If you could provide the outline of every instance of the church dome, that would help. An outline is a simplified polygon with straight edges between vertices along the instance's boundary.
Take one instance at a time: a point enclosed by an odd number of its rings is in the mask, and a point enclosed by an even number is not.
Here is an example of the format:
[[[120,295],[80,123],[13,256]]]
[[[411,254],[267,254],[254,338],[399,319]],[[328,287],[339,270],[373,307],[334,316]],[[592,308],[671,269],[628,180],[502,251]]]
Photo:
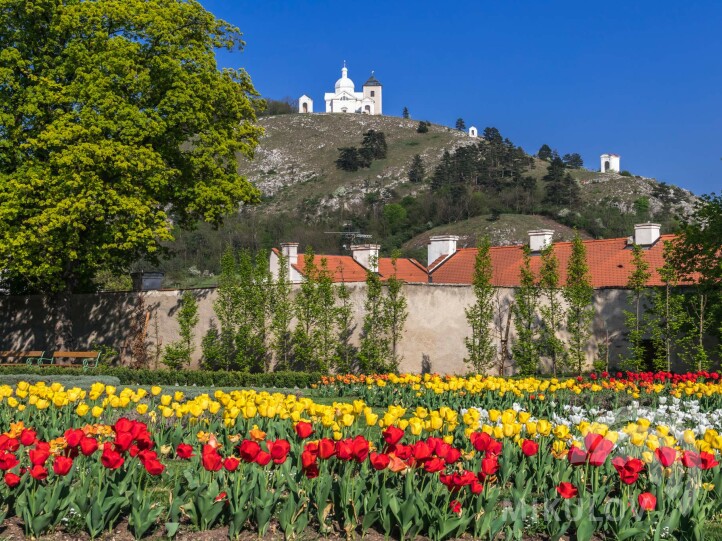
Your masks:
[[[345,91],[353,93],[355,88],[353,81],[347,77],[348,70],[345,65],[342,69],[342,77],[336,81],[335,86],[336,93],[343,91]]]

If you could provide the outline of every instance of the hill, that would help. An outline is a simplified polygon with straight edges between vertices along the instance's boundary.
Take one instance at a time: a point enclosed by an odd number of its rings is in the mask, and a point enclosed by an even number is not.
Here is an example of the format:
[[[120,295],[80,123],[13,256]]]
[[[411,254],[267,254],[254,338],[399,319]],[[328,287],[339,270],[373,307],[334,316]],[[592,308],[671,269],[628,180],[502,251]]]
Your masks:
[[[160,265],[167,274],[166,286],[212,285],[222,251],[228,246],[267,249],[286,240],[312,246],[319,253],[340,253],[348,240],[334,231],[358,231],[372,235],[371,242],[379,243],[386,254],[397,248],[410,255],[421,256],[426,240],[434,233],[452,233],[464,236],[464,243],[473,244],[480,235],[488,235],[494,243],[523,242],[527,230],[542,227],[556,230],[561,238],[569,238],[574,227],[586,236],[597,238],[629,235],[635,222],[661,221],[664,233],[675,230],[677,216],[688,213],[695,199],[691,192],[641,176],[560,167],[555,180],[550,180],[551,163],[531,156],[492,128],[488,140],[470,138],[465,132],[430,124],[427,133],[417,133],[418,120],[384,116],[328,114],[287,114],[260,118],[260,123],[266,130],[252,161],[239,159],[239,170],[261,189],[264,201],[255,208],[243,208],[217,231],[202,224],[195,232],[177,232],[175,242],[168,246],[173,256]],[[383,131],[387,145],[386,157],[356,171],[344,171],[336,167],[340,147],[360,146],[367,130]],[[408,172],[415,154],[420,156],[426,171],[424,182],[409,183]]]

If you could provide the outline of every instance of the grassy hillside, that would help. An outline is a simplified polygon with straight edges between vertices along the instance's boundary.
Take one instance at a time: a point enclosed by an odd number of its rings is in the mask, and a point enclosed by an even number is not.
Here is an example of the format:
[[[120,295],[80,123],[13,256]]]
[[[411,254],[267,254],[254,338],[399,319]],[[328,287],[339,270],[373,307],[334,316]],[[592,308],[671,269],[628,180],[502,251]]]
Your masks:
[[[417,133],[418,119],[350,114],[285,114],[259,119],[266,132],[257,149],[254,160],[239,159],[239,170],[263,191],[263,204],[253,208],[243,208],[216,231],[202,224],[195,232],[176,232],[176,241],[167,247],[173,255],[160,266],[167,274],[166,286],[213,285],[222,251],[228,246],[267,249],[287,240],[314,247],[317,253],[340,253],[349,240],[329,232],[354,230],[374,235],[370,242],[381,244],[384,254],[396,248],[425,260],[424,249],[429,236],[446,232],[462,236],[462,244],[473,245],[481,235],[488,235],[495,244],[523,242],[529,229],[547,228],[556,230],[560,238],[570,238],[574,226],[585,236],[600,237],[629,235],[635,222],[660,221],[666,233],[674,229],[676,216],[690,211],[695,196],[685,190],[646,178],[568,168],[579,193],[574,205],[548,205],[544,200],[550,189],[543,177],[547,174],[548,162],[524,157],[524,169],[512,178],[502,165],[475,182],[476,171],[459,181],[466,191],[454,199],[455,179],[442,190],[432,191],[432,178],[445,153],[470,155],[477,146],[488,144],[482,139],[472,139],[464,132],[430,124],[428,133]],[[365,132],[372,129],[384,133],[388,145],[387,158],[374,161],[370,168],[349,172],[336,168],[339,147],[360,146]],[[411,184],[406,177],[414,155],[420,155],[426,170],[426,182]],[[521,177],[532,180],[531,190],[521,193]],[[481,153],[475,160],[496,160],[499,155]],[[499,159],[520,160],[518,152]],[[503,147],[516,148],[507,139]]]

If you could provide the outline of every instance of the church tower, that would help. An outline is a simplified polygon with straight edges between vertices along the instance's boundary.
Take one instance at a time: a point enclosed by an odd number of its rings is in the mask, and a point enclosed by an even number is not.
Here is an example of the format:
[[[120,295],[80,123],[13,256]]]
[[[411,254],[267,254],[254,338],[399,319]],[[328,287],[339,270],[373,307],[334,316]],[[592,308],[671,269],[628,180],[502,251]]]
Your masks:
[[[363,84],[363,99],[369,98],[373,101],[374,105],[372,114],[377,115],[382,115],[382,84],[375,78],[373,70],[369,79]]]

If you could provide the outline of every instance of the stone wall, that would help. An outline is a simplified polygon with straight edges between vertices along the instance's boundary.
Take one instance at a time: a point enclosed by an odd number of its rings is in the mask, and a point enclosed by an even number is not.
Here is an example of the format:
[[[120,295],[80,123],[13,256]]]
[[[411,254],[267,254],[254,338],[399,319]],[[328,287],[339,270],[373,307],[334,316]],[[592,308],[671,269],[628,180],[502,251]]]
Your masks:
[[[174,290],[142,292],[119,292],[76,295],[72,297],[71,311],[75,338],[75,348],[83,350],[102,344],[121,351],[122,361],[129,362],[133,338],[144,328],[152,365],[156,362],[156,351],[178,338],[178,327],[175,317],[182,291]],[[466,353],[464,339],[470,331],[465,316],[465,308],[473,302],[473,292],[470,286],[431,284],[406,284],[404,288],[408,303],[409,314],[401,347],[403,355],[400,371],[421,372],[423,367],[441,373],[462,373],[466,371],[463,359]],[[0,296],[0,311],[4,316],[0,322],[0,350],[21,349],[53,349],[51,310],[41,296]],[[611,290],[597,290],[595,297],[594,339],[588,350],[588,363],[596,359],[599,343],[603,343],[609,333],[610,357],[613,362],[626,352],[627,345],[624,336],[622,311],[626,308],[626,291]],[[196,289],[199,304],[199,323],[196,329],[196,363],[200,355],[200,341],[214,318],[213,305],[216,295],[215,289]],[[353,337],[357,343],[362,324],[365,284],[350,284],[357,325]],[[497,293],[502,326],[512,297],[512,290],[500,289]],[[144,306],[139,310],[140,298]]]

